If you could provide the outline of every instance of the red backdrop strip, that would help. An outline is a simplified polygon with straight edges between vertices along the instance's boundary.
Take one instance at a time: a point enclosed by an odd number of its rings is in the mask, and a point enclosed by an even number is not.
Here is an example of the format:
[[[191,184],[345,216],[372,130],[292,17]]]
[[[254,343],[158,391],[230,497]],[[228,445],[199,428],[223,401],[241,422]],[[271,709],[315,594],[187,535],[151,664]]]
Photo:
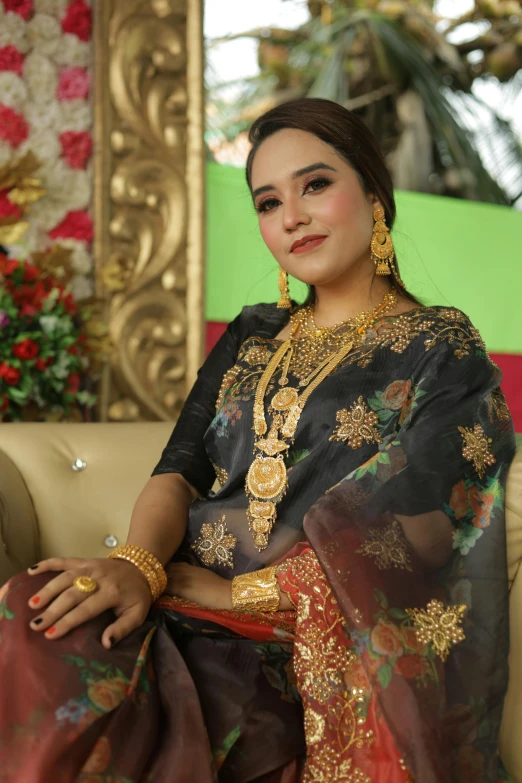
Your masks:
[[[522,433],[522,354],[490,354],[493,361],[501,368],[503,375],[502,387],[506,397],[514,422],[516,432]],[[218,322],[207,322],[206,329],[206,349],[208,354],[226,329],[226,323]]]
[[[514,421],[515,429],[516,433],[522,433],[522,354],[501,354],[491,353],[491,359],[501,368],[503,375],[503,380],[501,385],[503,390]]]

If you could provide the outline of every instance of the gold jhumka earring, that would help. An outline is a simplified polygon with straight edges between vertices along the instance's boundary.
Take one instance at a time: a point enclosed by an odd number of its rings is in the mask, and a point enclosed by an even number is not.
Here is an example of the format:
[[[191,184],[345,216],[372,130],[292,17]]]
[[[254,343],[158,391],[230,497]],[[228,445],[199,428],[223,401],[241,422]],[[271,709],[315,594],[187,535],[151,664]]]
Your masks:
[[[387,226],[385,220],[385,214],[382,208],[378,207],[374,209],[373,217],[375,222],[371,242],[371,247],[372,257],[376,266],[376,275],[391,275],[390,261],[393,260],[394,250],[393,243]]]
[[[284,308],[291,308],[292,305],[290,299],[290,295],[288,283],[288,275],[286,271],[280,266],[279,273],[278,282],[280,294],[280,297],[277,303],[277,308],[283,309]]]
[[[386,220],[384,210],[380,207],[376,207],[373,214],[374,224],[371,242],[371,248],[372,258],[375,264],[377,275],[388,275],[392,274],[398,283],[405,289],[405,285],[400,277],[395,262],[395,255],[393,243],[390,234],[390,230],[386,224]]]

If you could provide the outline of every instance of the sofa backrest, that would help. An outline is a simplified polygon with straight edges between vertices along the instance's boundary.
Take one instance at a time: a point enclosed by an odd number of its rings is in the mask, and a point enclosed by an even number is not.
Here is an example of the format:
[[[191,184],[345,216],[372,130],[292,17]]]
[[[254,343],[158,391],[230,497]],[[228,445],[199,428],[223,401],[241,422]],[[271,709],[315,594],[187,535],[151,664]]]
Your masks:
[[[29,565],[35,560],[52,556],[105,557],[112,548],[105,542],[125,544],[133,505],[159,459],[172,430],[172,422],[154,423],[77,423],[58,424],[36,423],[4,424],[0,428],[0,499],[9,510],[9,525],[6,531],[6,543],[13,551],[26,556],[16,558]],[[29,502],[20,500],[28,493],[35,510]],[[39,548],[35,517],[38,521]],[[20,490],[23,481],[27,492]]]

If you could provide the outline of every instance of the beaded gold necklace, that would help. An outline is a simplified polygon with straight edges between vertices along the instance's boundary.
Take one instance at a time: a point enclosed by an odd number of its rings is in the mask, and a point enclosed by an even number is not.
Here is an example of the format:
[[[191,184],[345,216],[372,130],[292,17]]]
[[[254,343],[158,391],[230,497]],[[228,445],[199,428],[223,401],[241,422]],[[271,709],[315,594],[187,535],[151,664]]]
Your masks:
[[[256,389],[254,404],[255,458],[247,472],[245,489],[249,502],[247,516],[255,547],[262,552],[268,545],[269,537],[276,520],[276,504],[280,502],[287,490],[287,471],[282,454],[293,444],[297,427],[304,405],[314,390],[339,364],[352,349],[355,343],[363,342],[365,331],[380,317],[393,309],[398,297],[393,288],[384,298],[380,305],[370,312],[362,313],[349,321],[351,329],[338,340],[339,347],[310,372],[298,385],[306,387],[301,393],[298,388],[288,386],[288,372],[296,338],[300,330],[311,343],[321,343],[332,335],[339,326],[318,328],[315,324],[311,308],[303,308],[291,317],[292,329],[290,338],[283,343],[269,361]],[[264,410],[264,399],[268,385],[280,364],[284,364],[278,383],[281,387],[271,399],[267,410],[273,417],[269,432]],[[312,329],[307,326],[311,314]]]

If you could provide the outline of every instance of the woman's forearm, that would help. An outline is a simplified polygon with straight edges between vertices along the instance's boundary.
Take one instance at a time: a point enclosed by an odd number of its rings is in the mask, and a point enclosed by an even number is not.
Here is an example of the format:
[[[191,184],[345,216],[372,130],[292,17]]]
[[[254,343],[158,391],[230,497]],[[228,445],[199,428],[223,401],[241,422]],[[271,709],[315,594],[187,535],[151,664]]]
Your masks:
[[[142,547],[153,554],[165,565],[180,546],[186,531],[190,503],[198,496],[197,492],[180,474],[168,473],[151,477],[140,494],[133,509],[128,536],[127,543]]]

